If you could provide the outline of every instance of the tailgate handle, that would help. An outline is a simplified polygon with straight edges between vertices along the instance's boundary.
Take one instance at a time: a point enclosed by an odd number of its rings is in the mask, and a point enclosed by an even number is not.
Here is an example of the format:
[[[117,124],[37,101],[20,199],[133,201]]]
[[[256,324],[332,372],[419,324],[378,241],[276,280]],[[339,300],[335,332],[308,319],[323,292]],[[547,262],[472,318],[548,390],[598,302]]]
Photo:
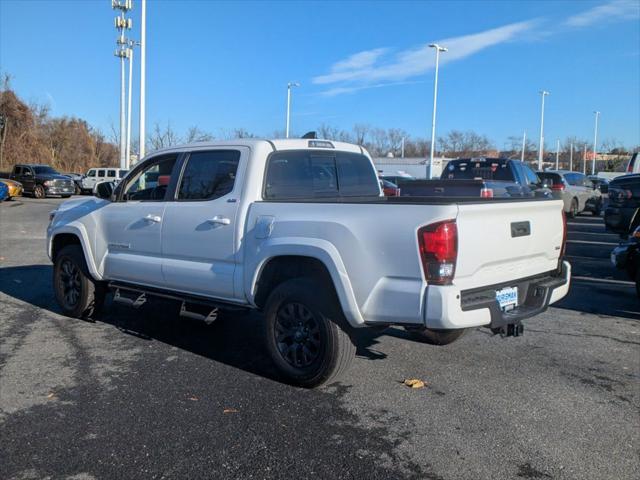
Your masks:
[[[525,221],[521,222],[511,222],[511,235],[513,238],[518,237],[527,236],[531,234],[531,229],[529,221]]]

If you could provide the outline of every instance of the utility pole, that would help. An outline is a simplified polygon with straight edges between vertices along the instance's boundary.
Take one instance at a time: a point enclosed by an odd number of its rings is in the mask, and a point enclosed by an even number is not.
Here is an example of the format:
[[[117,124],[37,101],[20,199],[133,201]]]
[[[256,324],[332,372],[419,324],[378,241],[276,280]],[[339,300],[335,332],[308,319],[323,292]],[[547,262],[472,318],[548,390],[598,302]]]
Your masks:
[[[405,137],[402,137],[401,142],[401,158],[404,158],[405,156]]]
[[[526,131],[523,132],[523,137],[521,153],[521,161],[524,162],[525,151],[526,139]]]
[[[301,83],[295,82],[289,82],[287,85],[287,100],[286,121],[285,138],[289,139],[290,123],[290,119],[291,99],[291,91],[292,87],[299,87]]]
[[[558,138],[557,142],[556,159],[556,165],[555,169],[558,170],[559,170],[559,158],[560,142]]]
[[[543,170],[543,164],[542,166],[543,161],[544,129],[544,121],[545,101],[545,97],[551,93],[543,90],[539,92],[542,98],[541,115],[540,136],[538,154],[538,170],[541,171]]]
[[[570,147],[570,154],[569,167],[569,171],[573,171],[573,154],[574,146],[573,142],[571,142]]]
[[[121,75],[120,110],[120,140],[119,144],[120,164],[120,168],[125,169],[127,164],[126,153],[125,122],[125,58],[127,58],[128,42],[125,36],[125,30],[130,30],[132,27],[132,20],[125,18],[125,14],[132,8],[132,0],[112,0],[112,9],[116,10],[120,10],[120,15],[115,18],[115,26],[119,33],[115,55],[120,58]]]
[[[598,124],[598,120],[600,115],[600,111],[594,111],[595,117],[595,124],[594,137],[593,150],[592,171],[592,175],[595,175],[596,158],[597,154],[597,144]]]
[[[586,161],[587,145],[586,141],[584,145],[583,158],[583,174],[587,175],[586,174]]]
[[[438,81],[439,61],[440,52],[447,52],[448,49],[437,44],[430,44],[429,47],[434,48],[436,52],[435,70],[434,91],[433,101],[432,122],[430,152],[430,159],[427,171],[427,180],[430,180],[432,176],[434,159],[435,145],[436,116],[437,104]]]
[[[141,0],[141,20],[140,43],[140,71],[139,124],[139,145],[138,160],[141,160],[145,156],[146,136],[145,127],[146,113],[145,109],[146,95],[146,0]]]

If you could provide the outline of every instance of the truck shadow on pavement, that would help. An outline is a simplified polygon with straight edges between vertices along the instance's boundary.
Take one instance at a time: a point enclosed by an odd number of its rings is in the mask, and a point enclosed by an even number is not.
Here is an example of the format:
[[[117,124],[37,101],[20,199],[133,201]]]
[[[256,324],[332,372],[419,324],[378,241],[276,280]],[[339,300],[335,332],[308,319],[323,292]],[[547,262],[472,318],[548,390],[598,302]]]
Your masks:
[[[261,313],[236,311],[230,312],[221,312],[218,319],[211,326],[200,321],[179,317],[179,302],[158,299],[137,309],[114,304],[109,295],[103,312],[95,321],[111,325],[123,333],[145,340],[156,341],[277,381],[281,381],[263,346],[261,331]],[[0,292],[18,300],[59,315],[61,312],[55,300],[51,283],[52,265],[32,265],[0,268]],[[374,349],[383,335],[414,341],[412,337],[402,329],[390,328],[371,328],[354,331],[352,336],[357,348],[357,356],[371,360],[381,360],[387,358],[387,353]]]

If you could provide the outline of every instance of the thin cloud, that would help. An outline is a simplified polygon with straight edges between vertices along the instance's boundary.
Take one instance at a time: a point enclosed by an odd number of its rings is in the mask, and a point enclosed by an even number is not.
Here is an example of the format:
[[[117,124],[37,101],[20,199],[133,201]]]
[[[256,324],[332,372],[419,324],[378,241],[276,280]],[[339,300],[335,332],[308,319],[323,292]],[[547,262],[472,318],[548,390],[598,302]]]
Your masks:
[[[361,90],[379,88],[393,86],[414,84],[423,83],[419,81],[403,81],[401,82],[395,82],[383,83],[371,85],[366,85],[343,87],[336,87],[320,92],[320,96],[331,97],[336,96],[342,94],[354,93]]]
[[[636,19],[640,17],[640,3],[636,0],[614,0],[607,3],[597,6],[578,14],[571,16],[565,21],[565,25],[573,27],[584,27],[603,22],[609,22],[613,20],[623,20]]]
[[[381,48],[359,52],[344,59],[334,64],[328,74],[313,77],[313,83],[323,85],[333,84],[341,82],[362,84],[336,87],[325,92],[325,95],[336,95],[342,93],[348,93],[362,88],[371,87],[373,82],[397,82],[421,75],[425,73],[434,67],[434,56],[433,51],[426,43],[418,47],[398,52],[394,57],[385,63],[381,61],[389,49]],[[526,21],[511,24],[477,33],[458,37],[447,38],[437,42],[449,48],[449,52],[441,57],[441,62],[446,63],[467,57],[487,48],[509,41],[531,29],[535,21]]]

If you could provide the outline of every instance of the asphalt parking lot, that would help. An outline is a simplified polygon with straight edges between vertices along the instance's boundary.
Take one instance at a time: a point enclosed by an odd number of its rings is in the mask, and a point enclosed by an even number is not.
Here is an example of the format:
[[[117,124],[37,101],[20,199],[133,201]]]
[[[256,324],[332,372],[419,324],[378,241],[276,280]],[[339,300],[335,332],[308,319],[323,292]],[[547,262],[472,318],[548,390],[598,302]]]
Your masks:
[[[0,479],[72,478],[254,478],[587,479],[632,479],[640,469],[640,306],[632,283],[610,266],[608,256],[618,239],[604,232],[602,219],[585,215],[569,222],[568,258],[574,267],[574,280],[569,296],[544,314],[526,322],[524,337],[503,339],[480,328],[448,347],[435,347],[414,342],[400,329],[360,332],[356,364],[340,382],[311,392],[279,383],[262,347],[258,329],[259,315],[227,315],[211,326],[177,318],[177,306],[166,302],[134,311],[114,304],[96,324],[60,316],[51,288],[51,265],[45,253],[45,231],[49,213],[61,200],[24,198],[0,205]],[[404,378],[421,378],[429,384],[415,391],[400,384]]]

